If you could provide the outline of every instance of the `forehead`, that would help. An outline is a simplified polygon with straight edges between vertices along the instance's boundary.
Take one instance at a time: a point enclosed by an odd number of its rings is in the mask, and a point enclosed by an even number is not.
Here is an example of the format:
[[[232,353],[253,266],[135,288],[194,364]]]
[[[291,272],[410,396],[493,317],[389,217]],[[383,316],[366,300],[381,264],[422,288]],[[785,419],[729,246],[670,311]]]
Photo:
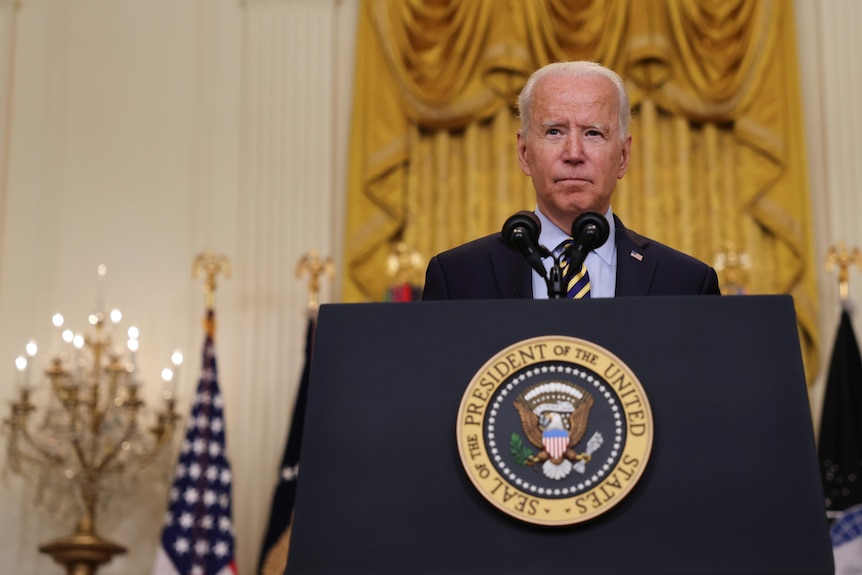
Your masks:
[[[537,124],[552,121],[600,122],[611,124],[617,121],[618,107],[615,87],[609,79],[602,77],[586,76],[582,77],[550,76],[539,80],[535,86],[531,109],[532,119]]]

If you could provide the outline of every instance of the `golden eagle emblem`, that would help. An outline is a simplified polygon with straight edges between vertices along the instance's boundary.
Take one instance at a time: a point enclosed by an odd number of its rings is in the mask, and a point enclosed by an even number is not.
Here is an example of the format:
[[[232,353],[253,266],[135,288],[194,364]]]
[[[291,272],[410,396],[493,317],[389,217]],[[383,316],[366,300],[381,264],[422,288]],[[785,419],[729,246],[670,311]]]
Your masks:
[[[584,473],[586,463],[590,461],[592,453],[600,447],[603,440],[601,434],[597,432],[589,439],[585,452],[577,453],[574,449],[581,441],[587,430],[590,411],[594,402],[593,396],[574,384],[556,381],[538,383],[519,395],[513,403],[519,415],[523,431],[530,443],[540,450],[537,455],[532,455],[524,459],[524,465],[535,466],[541,463],[541,472],[551,480],[560,480],[571,474],[572,470]]]

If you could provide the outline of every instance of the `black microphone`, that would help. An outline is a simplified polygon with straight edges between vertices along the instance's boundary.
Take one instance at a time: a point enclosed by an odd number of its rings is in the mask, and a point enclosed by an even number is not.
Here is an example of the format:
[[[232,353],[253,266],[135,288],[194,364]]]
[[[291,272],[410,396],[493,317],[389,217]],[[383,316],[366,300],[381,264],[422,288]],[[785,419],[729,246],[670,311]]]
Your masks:
[[[610,227],[606,219],[601,215],[595,212],[584,212],[573,221],[572,232],[573,244],[568,251],[570,269],[576,270],[580,268],[589,252],[605,243],[609,235]]]
[[[542,261],[542,252],[538,242],[541,229],[541,224],[538,218],[533,212],[522,210],[509,217],[504,224],[502,230],[502,237],[507,246],[521,253],[533,269],[537,271],[542,278],[546,277],[546,271]]]

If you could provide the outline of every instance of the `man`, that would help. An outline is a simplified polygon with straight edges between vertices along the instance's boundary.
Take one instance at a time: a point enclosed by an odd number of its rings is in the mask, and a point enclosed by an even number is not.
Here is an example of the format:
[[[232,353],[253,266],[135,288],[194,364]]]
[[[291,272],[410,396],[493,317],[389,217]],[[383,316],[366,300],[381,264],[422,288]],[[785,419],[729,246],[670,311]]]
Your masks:
[[[519,97],[521,128],[517,133],[518,160],[522,170],[532,179],[536,194],[536,213],[541,224],[540,244],[557,254],[562,252],[561,242],[569,238],[574,220],[582,213],[590,211],[604,215],[610,226],[610,235],[605,243],[587,254],[584,265],[589,285],[581,294],[590,297],[657,295],[720,294],[717,275],[711,267],[687,255],[628,230],[612,212],[610,202],[617,181],[624,176],[629,165],[631,146],[629,101],[621,78],[614,72],[593,62],[578,61],[550,64],[536,71],[527,82]],[[531,268],[521,253],[506,246],[498,232],[436,255],[428,264],[423,300],[443,299],[548,298],[547,281]],[[543,258],[547,270],[553,263],[553,257]]]

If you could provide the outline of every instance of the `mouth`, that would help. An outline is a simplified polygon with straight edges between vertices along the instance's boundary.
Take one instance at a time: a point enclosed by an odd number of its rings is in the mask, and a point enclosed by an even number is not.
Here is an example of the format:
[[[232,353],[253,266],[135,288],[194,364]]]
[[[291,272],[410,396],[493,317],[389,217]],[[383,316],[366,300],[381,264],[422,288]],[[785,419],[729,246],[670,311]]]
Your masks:
[[[555,183],[562,184],[570,183],[580,184],[587,183],[592,183],[592,181],[586,178],[577,177],[573,176],[555,179]]]

